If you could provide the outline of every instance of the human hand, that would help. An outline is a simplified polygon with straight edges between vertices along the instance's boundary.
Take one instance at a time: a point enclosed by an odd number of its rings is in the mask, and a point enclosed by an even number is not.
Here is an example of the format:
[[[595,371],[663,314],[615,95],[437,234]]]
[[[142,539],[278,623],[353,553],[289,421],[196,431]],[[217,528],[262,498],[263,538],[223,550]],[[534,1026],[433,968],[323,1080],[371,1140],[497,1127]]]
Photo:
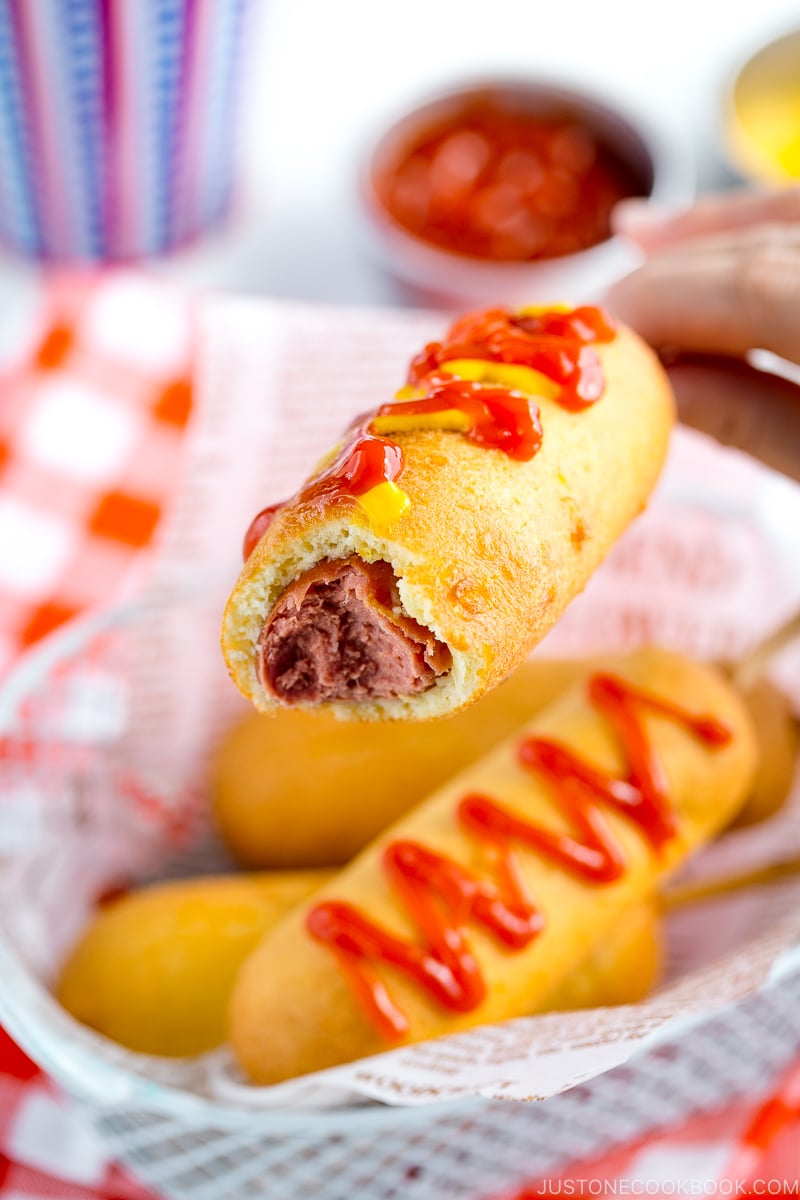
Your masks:
[[[610,308],[662,353],[668,365],[682,420],[728,444],[735,445],[800,481],[800,387],[798,383],[753,366],[747,359],[754,350],[766,350],[800,366],[800,188],[775,195],[737,194],[703,200],[685,213],[664,217],[640,202],[623,202],[614,213],[616,231],[636,242],[647,255],[645,264],[615,285],[606,299]]]

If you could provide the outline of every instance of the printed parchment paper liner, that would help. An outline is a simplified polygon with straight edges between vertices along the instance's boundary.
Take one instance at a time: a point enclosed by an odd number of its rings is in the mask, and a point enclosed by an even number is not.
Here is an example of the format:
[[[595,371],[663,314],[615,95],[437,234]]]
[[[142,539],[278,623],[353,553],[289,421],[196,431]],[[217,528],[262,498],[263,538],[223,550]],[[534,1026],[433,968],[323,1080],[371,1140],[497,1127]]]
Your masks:
[[[270,1089],[255,1089],[241,1081],[225,1050],[181,1064],[128,1053],[74,1024],[52,1001],[45,987],[98,892],[124,877],[145,878],[219,867],[224,861],[205,829],[203,779],[208,750],[244,707],[225,675],[217,649],[218,616],[237,563],[242,531],[255,510],[291,491],[352,414],[393,392],[414,349],[435,334],[442,318],[425,314],[367,313],[226,301],[209,305],[202,314],[199,407],[180,493],[147,594],[133,609],[61,634],[23,664],[0,698],[0,727],[9,750],[2,765],[3,819],[0,835],[0,1017],[46,1065],[107,1104],[124,1100],[134,1079],[180,1091],[186,1104],[213,1100],[215,1115],[261,1109],[298,1111],[371,1101],[408,1108],[463,1098],[544,1099],[626,1062],[633,1053],[687,1037],[693,1029],[800,971],[800,881],[791,879],[678,911],[670,919],[670,973],[664,986],[644,1005],[527,1018],[375,1057]],[[708,658],[734,658],[800,603],[800,491],[735,453],[679,430],[659,495],[544,644],[541,654],[578,654],[656,641]],[[764,826],[728,835],[690,865],[691,878],[707,878],[777,862],[800,852],[800,790],[789,806]],[[775,669],[800,710],[800,658],[795,650],[782,656]]]

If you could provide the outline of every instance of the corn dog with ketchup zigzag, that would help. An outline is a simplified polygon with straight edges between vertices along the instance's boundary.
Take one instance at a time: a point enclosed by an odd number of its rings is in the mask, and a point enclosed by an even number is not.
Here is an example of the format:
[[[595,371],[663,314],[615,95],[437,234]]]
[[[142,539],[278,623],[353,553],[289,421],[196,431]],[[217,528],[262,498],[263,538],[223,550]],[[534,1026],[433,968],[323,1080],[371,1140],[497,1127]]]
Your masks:
[[[652,895],[670,871],[729,822],[750,788],[758,754],[748,713],[732,687],[717,671],[666,651],[644,649],[620,664],[613,673],[591,673],[522,731],[450,782],[378,839],[316,896],[275,927],[243,966],[231,998],[230,1037],[242,1069],[257,1082],[274,1082],[390,1048],[539,1010],[628,910]]]

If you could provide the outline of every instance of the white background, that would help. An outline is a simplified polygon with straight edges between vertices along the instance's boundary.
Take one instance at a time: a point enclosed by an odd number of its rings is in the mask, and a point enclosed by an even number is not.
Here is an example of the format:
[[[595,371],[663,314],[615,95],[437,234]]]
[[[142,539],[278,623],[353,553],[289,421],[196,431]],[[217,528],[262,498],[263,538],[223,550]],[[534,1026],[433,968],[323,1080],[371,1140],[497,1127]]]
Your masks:
[[[727,183],[718,150],[719,106],[732,70],[764,42],[800,23],[799,0],[251,0],[255,18],[250,43],[254,80],[245,110],[244,155],[247,182],[233,227],[190,252],[157,267],[190,283],[279,296],[348,303],[400,303],[405,298],[364,253],[356,198],[358,167],[371,140],[393,117],[430,92],[465,78],[509,75],[564,80],[614,99],[666,132],[688,165],[696,169],[700,189]],[[27,272],[16,262],[0,266],[0,297],[16,294]]]
[[[456,0],[253,0],[259,18],[253,40],[255,91],[247,110],[246,148],[250,175],[258,179],[237,235],[183,265],[193,277],[275,295],[347,302],[397,302],[402,298],[363,255],[354,195],[358,166],[372,137],[392,116],[444,84],[468,77],[510,74],[566,80],[616,98],[666,131],[689,161],[697,165],[699,187],[718,186],[724,178],[717,148],[718,107],[733,68],[764,42],[800,23],[798,0]]]

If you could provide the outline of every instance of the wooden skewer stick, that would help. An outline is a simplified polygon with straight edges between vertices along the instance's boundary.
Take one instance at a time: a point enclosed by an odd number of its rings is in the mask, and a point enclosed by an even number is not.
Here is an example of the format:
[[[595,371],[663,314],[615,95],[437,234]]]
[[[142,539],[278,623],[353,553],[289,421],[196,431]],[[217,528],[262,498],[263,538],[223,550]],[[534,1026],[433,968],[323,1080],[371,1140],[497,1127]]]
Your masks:
[[[770,885],[795,875],[800,877],[800,855],[751,871],[720,878],[687,883],[668,884],[661,894],[661,901],[664,909],[668,911],[751,887]]]
[[[736,662],[725,665],[732,681],[739,690],[746,691],[756,683],[765,673],[772,659],[796,639],[800,636],[800,610],[749,650]]]
[[[687,883],[668,884],[661,896],[665,910],[669,910],[755,886],[765,886],[795,875],[800,876],[800,854],[764,867],[720,878]],[[747,693],[763,678],[772,659],[800,635],[800,610],[734,662],[723,665],[735,687],[743,693]]]

